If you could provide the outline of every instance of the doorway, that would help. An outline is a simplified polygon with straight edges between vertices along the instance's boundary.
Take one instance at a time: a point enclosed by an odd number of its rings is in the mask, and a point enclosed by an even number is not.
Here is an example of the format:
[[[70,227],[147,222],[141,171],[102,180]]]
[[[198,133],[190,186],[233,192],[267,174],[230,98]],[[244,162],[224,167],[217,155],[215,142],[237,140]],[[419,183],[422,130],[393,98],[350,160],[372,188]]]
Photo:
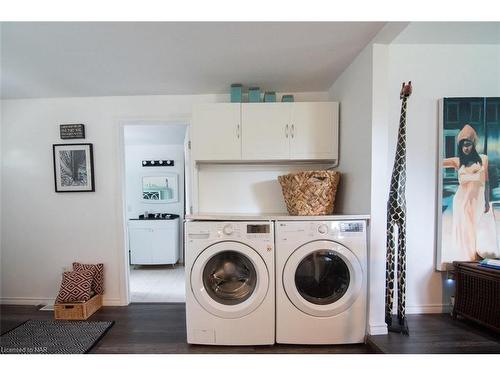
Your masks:
[[[183,247],[183,225],[186,198],[185,189],[186,174],[185,161],[187,128],[187,124],[146,124],[137,122],[124,125],[123,129],[124,151],[125,217],[126,243],[129,298],[130,303],[159,302],[185,302],[184,260]]]

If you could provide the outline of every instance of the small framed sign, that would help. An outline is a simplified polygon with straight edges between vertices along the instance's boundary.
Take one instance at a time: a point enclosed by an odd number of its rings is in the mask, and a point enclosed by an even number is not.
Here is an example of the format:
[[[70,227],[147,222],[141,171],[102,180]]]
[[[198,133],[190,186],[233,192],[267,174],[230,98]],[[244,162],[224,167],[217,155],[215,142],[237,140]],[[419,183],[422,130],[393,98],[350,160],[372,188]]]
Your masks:
[[[83,124],[63,124],[61,125],[60,126],[60,138],[64,140],[65,139],[84,139],[85,137],[85,129]]]

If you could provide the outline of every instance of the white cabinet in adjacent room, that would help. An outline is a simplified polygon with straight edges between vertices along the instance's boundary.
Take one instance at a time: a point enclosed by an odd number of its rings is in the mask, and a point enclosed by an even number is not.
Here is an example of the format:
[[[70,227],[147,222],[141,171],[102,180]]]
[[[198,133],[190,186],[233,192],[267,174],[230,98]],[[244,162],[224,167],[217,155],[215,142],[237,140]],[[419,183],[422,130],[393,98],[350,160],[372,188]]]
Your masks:
[[[152,260],[151,253],[152,241],[151,228],[135,227],[133,225],[129,225],[129,239],[130,259],[130,263],[139,265],[144,264],[151,264]]]
[[[207,160],[241,160],[241,103],[210,103],[196,105],[193,112],[191,131],[191,146],[193,159],[202,161]]]
[[[129,220],[129,239],[130,263],[134,265],[176,264],[179,258],[179,218],[171,220]]]

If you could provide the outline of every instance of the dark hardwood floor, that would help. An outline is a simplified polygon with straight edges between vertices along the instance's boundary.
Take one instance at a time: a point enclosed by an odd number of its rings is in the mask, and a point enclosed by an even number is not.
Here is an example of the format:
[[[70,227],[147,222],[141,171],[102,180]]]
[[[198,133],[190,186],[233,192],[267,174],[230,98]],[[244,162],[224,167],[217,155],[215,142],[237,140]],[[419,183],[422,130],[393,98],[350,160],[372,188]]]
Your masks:
[[[367,344],[378,353],[403,354],[481,354],[500,353],[500,336],[483,327],[472,322],[460,319],[453,320],[449,314],[423,314],[421,315],[408,315],[408,322],[410,335],[406,336],[396,333],[391,333],[387,335],[371,336],[367,337]]]
[[[292,354],[296,353],[353,354],[384,353],[500,353],[500,340],[498,336],[490,334],[487,330],[474,324],[458,320],[454,322],[448,314],[412,315],[408,317],[411,336],[404,336],[394,333],[386,335],[368,337],[367,344],[320,346],[282,345],[247,347],[234,347],[191,345],[186,344],[185,304],[132,304],[126,307],[104,307],[92,316],[90,320],[112,320],[116,323],[92,349],[90,353],[164,353],[171,354],[194,353],[200,354],[211,353],[243,354],[248,353]],[[34,306],[22,306],[0,305],[0,332],[3,333],[30,319],[53,319],[53,311],[40,311]]]
[[[88,320],[111,320],[116,322],[100,341],[92,348],[91,353],[117,353],[179,354],[190,353],[203,354],[207,353],[228,354],[266,353],[273,354],[286,353],[291,354],[298,353],[353,354],[364,354],[373,352],[366,344],[351,345],[317,346],[284,345],[240,347],[222,346],[188,345],[186,339],[185,304],[171,304],[132,304],[126,307],[104,307],[94,314]],[[35,306],[14,306],[2,305],[0,309],[0,327],[2,333],[29,319],[53,319],[53,312],[39,311]]]

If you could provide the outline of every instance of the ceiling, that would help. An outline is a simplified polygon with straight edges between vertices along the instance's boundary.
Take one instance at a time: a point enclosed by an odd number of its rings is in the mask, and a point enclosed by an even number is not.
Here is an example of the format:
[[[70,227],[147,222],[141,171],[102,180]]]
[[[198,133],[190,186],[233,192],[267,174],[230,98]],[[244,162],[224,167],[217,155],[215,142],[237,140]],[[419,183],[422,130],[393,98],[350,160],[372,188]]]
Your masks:
[[[397,35],[391,43],[396,44],[500,44],[500,22],[412,22],[398,35]]]
[[[231,23],[129,22],[72,22],[54,23],[12,22],[2,23],[1,40],[1,95],[2,99],[17,98],[129,95],[228,93],[231,82],[259,86],[265,90],[273,90],[281,92],[327,91],[336,79],[386,23],[380,22],[312,22]]]

